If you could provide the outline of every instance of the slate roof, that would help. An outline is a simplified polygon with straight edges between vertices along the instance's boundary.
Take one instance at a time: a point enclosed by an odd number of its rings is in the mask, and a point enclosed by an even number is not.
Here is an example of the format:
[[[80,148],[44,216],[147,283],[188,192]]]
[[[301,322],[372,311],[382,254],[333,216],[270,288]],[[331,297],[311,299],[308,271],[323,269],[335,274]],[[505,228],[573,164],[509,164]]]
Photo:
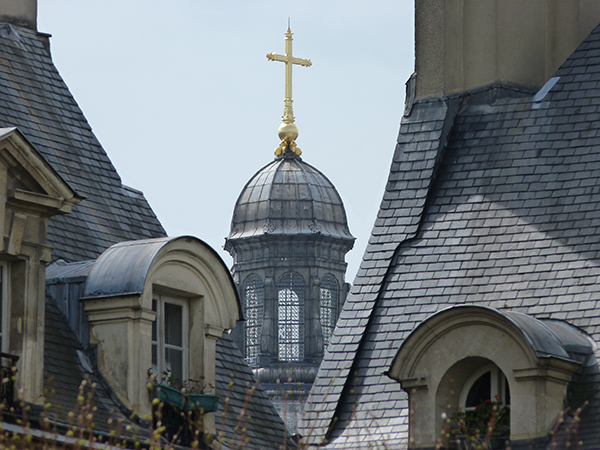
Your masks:
[[[216,414],[216,425],[217,433],[224,431],[225,443],[231,448],[237,448],[241,442],[241,448],[256,449],[265,449],[296,448],[295,444],[287,435],[283,421],[275,409],[261,386],[256,384],[256,380],[251,369],[245,364],[238,364],[237,360],[243,360],[243,356],[229,334],[225,334],[217,343],[216,372],[216,392],[220,397],[219,410]],[[229,398],[227,410],[225,412],[225,400]],[[247,444],[241,438],[242,434],[248,439]]]
[[[600,341],[600,54],[600,30],[598,26],[559,69],[549,85],[538,94],[513,87],[498,85],[452,97],[423,100],[415,104],[409,116],[403,119],[382,204],[353,289],[345,305],[309,399],[304,429],[313,445],[328,440],[327,448],[348,448],[351,442],[399,448],[407,447],[408,414],[406,397],[397,383],[384,375],[404,339],[417,325],[437,311],[451,305],[474,304],[529,314],[537,318],[564,320]],[[572,407],[580,407],[585,399],[591,402],[582,416],[581,437],[585,448],[598,448],[600,440],[597,424],[600,419],[600,373],[596,363],[586,365],[573,383]]]
[[[78,401],[78,397],[82,383],[85,379],[87,384],[84,389],[85,397],[93,391],[93,406],[97,408],[94,413],[94,430],[104,433],[106,438],[111,430],[117,430],[117,422],[119,418],[125,421],[125,425],[133,426],[132,434],[125,433],[124,428],[121,436],[143,436],[144,440],[150,435],[148,425],[140,427],[129,420],[131,413],[116,398],[91,361],[86,350],[68,325],[66,318],[53,299],[48,298],[46,302],[44,359],[44,384],[46,399],[52,405],[49,410],[51,418],[64,427],[71,422],[68,415],[71,411],[75,413],[74,425],[77,425],[79,419],[82,414]],[[109,419],[113,419],[113,424],[109,425]]]
[[[84,116],[55,67],[50,56],[48,36],[23,27],[0,22],[0,126],[18,128],[50,164],[77,193],[85,198],[70,214],[52,218],[48,233],[48,242],[54,246],[53,257],[73,261],[95,258],[111,245],[121,241],[165,236],[164,230],[141,192],[123,185],[117,172],[92,131]]]

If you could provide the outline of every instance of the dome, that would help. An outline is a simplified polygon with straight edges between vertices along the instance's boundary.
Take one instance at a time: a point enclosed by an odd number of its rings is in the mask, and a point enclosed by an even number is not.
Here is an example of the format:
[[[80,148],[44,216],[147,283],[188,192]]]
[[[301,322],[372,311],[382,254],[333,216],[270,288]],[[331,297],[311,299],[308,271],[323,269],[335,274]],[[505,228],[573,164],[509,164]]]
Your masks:
[[[294,155],[286,155],[275,159],[257,172],[244,187],[236,203],[231,224],[231,229],[227,241],[235,240],[265,235],[282,235],[286,236],[303,235],[319,235],[353,242],[354,238],[350,233],[342,200],[336,189],[324,174]]]

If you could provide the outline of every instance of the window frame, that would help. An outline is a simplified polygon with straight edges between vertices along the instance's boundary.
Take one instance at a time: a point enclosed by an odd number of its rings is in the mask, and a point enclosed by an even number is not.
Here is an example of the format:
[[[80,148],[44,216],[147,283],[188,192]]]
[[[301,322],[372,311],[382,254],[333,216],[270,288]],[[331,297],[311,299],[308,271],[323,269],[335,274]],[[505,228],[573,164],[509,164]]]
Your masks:
[[[475,370],[466,380],[461,391],[458,404],[460,409],[466,412],[474,411],[477,406],[467,406],[466,403],[470,392],[474,385],[479,379],[482,376],[488,372],[490,372],[490,401],[495,401],[496,395],[500,396],[499,398],[503,405],[510,406],[510,394],[508,391],[508,397],[506,387],[508,383],[506,377],[500,368],[495,364],[491,362]]]
[[[159,382],[170,385],[178,385],[177,381],[182,385],[190,378],[189,371],[189,319],[188,302],[178,298],[162,294],[154,294],[152,301],[152,308],[156,315],[153,325],[151,340],[151,359],[152,363],[151,370],[157,378]],[[165,304],[169,304],[176,305],[181,307],[181,322],[182,343],[181,347],[171,344],[165,343]],[[182,350],[182,371],[181,380],[171,379],[173,380],[165,379],[165,375],[167,371],[166,362],[166,349]],[[152,360],[155,346],[156,348],[156,366]],[[156,325],[156,342],[154,339],[154,331]],[[156,301],[156,310],[154,307]]]
[[[284,362],[299,362],[304,360],[304,313],[305,291],[305,282],[303,277],[296,272],[288,272],[280,277],[277,287],[277,338],[278,360]],[[293,337],[295,333],[298,337]]]
[[[256,274],[252,274],[246,278],[243,291],[244,299],[244,304],[246,311],[246,321],[244,327],[244,355],[246,363],[252,367],[256,367],[258,363],[258,359],[260,352],[260,345],[262,326],[262,321],[264,312],[264,297],[265,289],[263,280]],[[249,295],[251,291],[252,295]]]
[[[319,292],[319,315],[323,336],[323,343],[324,349],[326,349],[333,334],[337,322],[339,297],[340,297],[338,280],[331,274],[325,274],[320,281]]]

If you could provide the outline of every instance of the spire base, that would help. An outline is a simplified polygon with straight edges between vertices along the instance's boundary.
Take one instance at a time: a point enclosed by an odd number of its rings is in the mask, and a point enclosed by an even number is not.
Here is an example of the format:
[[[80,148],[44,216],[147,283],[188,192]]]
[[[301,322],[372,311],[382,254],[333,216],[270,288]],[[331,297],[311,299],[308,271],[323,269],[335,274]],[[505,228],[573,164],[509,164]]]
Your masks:
[[[281,156],[287,154],[293,154],[297,156],[301,156],[302,152],[300,148],[298,148],[296,143],[292,140],[282,140],[278,148],[275,149],[275,157]]]

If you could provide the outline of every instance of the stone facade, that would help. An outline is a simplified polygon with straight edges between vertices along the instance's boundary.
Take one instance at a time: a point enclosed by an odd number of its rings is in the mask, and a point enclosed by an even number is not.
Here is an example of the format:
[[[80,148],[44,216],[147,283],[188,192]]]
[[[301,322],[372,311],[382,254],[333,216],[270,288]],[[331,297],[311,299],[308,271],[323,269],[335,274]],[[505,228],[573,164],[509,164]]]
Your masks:
[[[17,387],[23,389],[26,401],[39,401],[43,393],[43,345],[45,284],[45,267],[51,260],[51,247],[47,241],[47,231],[49,218],[55,215],[68,213],[81,199],[16,128],[2,128],[0,132],[0,228],[2,235],[0,242],[0,267],[1,351],[18,357],[16,368],[22,375],[17,380]]]
[[[417,0],[415,12],[415,50],[416,54],[415,71],[417,75],[417,98],[425,98],[462,92],[498,82],[539,89],[600,21],[600,4],[587,0],[574,0],[567,2],[559,0],[532,0],[525,2],[518,0]]]

